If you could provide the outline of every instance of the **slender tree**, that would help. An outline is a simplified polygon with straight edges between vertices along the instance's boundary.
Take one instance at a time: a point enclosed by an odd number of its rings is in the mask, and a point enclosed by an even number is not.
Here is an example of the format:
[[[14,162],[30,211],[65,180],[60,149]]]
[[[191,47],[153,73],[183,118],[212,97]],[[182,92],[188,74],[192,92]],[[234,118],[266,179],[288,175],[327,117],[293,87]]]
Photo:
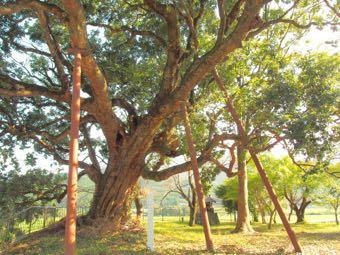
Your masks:
[[[192,174],[188,172],[188,177],[186,182],[181,181],[180,176],[178,175],[172,177],[172,186],[169,191],[168,190],[161,200],[163,200],[171,193],[177,193],[187,202],[189,209],[190,212],[189,217],[189,226],[191,226],[195,225],[195,223],[197,212],[198,207],[197,202],[197,196],[196,191],[193,180]]]

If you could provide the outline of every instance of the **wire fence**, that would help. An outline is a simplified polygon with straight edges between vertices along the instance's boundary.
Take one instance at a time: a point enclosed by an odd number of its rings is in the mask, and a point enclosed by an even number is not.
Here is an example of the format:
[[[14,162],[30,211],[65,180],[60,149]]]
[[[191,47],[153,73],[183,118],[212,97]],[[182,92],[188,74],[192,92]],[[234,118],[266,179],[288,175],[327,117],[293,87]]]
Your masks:
[[[190,210],[188,206],[176,206],[174,207],[158,207],[154,208],[154,219],[156,222],[163,221],[168,221],[189,222]],[[231,214],[227,213],[225,209],[221,206],[215,206],[214,208],[214,212],[217,213],[220,222],[235,222],[236,218],[236,212]],[[147,209],[143,207],[143,219],[144,221],[147,216]],[[132,213],[135,214],[136,210],[133,209]]]
[[[2,217],[0,221],[0,245],[20,239],[26,235],[39,230],[43,229],[52,225],[65,218],[66,216],[66,207],[52,207],[34,206],[25,209],[19,212],[4,218]],[[89,208],[87,207],[77,207],[77,215],[79,216],[84,215],[88,212]]]

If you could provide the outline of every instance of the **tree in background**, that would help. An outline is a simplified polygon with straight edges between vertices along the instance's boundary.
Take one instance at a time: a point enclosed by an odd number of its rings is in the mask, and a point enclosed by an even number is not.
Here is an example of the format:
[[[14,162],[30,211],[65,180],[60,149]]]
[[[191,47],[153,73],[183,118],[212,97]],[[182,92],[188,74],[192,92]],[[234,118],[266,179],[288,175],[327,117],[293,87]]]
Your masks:
[[[17,170],[11,170],[6,172],[0,171],[0,210],[1,218],[5,219],[13,214],[13,212],[18,212],[29,207],[36,205],[45,205],[54,200],[60,202],[66,191],[66,184],[65,186],[66,176],[63,174],[55,174],[41,169],[38,168],[29,170],[24,174]]]
[[[172,179],[172,186],[168,192],[163,196],[162,201],[171,193],[177,193],[187,202],[189,209],[190,213],[189,220],[189,226],[193,226],[195,223],[197,211],[197,196],[195,187],[192,178],[193,178],[192,174],[188,172],[187,180],[188,181],[184,182],[180,179],[180,175],[173,176]]]
[[[339,56],[330,56],[325,53],[319,53],[302,55],[288,52],[290,45],[295,40],[289,40],[286,47],[281,46],[283,41],[272,35],[266,40],[245,44],[244,48],[233,53],[218,72],[228,74],[220,76],[225,80],[219,79],[220,86],[228,88],[229,99],[221,97],[222,93],[218,89],[212,101],[226,100],[226,106],[229,110],[232,101],[234,115],[239,115],[237,122],[229,116],[219,117],[220,125],[237,137],[232,143],[224,144],[230,155],[230,162],[228,167],[223,166],[216,159],[212,160],[230,177],[237,175],[239,180],[238,205],[238,223],[235,231],[251,232],[249,213],[247,184],[248,180],[247,171],[247,152],[249,148],[258,153],[268,151],[279,143],[284,145],[294,163],[304,172],[311,172],[324,167],[330,160],[332,147],[337,141],[333,134],[337,131],[335,123],[337,110],[334,104],[340,94],[335,86],[338,74]],[[240,138],[240,126],[245,130],[245,136]],[[296,155],[301,159],[306,162],[297,162]]]
[[[287,200],[290,210],[288,217],[290,219],[293,211],[295,212],[297,219],[296,223],[304,223],[305,208],[312,202],[314,193],[320,184],[318,183],[316,174],[307,174],[301,170],[298,166],[295,165],[289,157],[283,157],[279,159],[276,159],[270,156],[266,155],[261,157],[263,165],[267,170],[269,174],[271,179],[275,184],[277,194],[281,197],[281,199],[285,198]]]
[[[190,214],[189,215],[189,226],[195,225],[198,207],[197,200],[197,195],[195,185],[193,179],[193,174],[188,171],[187,180],[185,181],[178,175],[172,177],[172,183],[169,191],[166,192],[162,199],[162,201],[171,193],[177,193],[184,199],[185,199],[188,205]],[[205,166],[201,171],[201,180],[203,187],[204,195],[208,195],[212,187],[212,183],[218,173],[218,169],[209,167],[210,166]]]
[[[10,215],[14,212],[18,212],[26,208],[36,205],[43,205],[49,203],[54,200],[60,202],[65,195],[66,191],[66,175],[57,171],[54,173],[41,168],[33,167],[25,172],[21,171],[17,158],[13,155],[13,151],[5,147],[0,149],[1,150],[0,157],[0,214],[3,219]],[[27,157],[25,161],[28,164],[34,164],[35,162],[34,158]]]
[[[119,226],[127,213],[129,198],[139,177],[160,181],[190,169],[190,161],[163,169],[164,160],[182,155],[184,151],[179,149],[176,128],[179,122],[178,113],[180,102],[190,100],[192,105],[196,104],[210,83],[209,74],[215,66],[225,61],[245,41],[261,37],[265,30],[282,23],[286,28],[307,28],[313,25],[323,25],[336,22],[338,18],[331,13],[332,7],[319,1],[270,1],[265,0],[247,1],[166,1],[145,0],[132,4],[122,1],[94,1],[60,0],[51,2],[33,1],[14,2],[5,0],[0,4],[0,94],[2,98],[0,105],[1,144],[8,147],[34,145],[34,152],[52,158],[60,164],[68,164],[70,114],[72,64],[67,52],[68,47],[86,49],[91,53],[83,58],[80,149],[79,176],[87,175],[96,184],[87,222],[108,220]],[[226,132],[220,133],[213,132],[200,152],[198,160],[201,166],[208,161],[214,149],[220,142],[234,137]],[[319,13],[322,8],[329,14],[326,18],[320,17]],[[148,164],[150,157],[156,160],[156,164]],[[22,60],[16,61],[18,54]]]
[[[318,181],[322,183],[315,193],[314,197],[315,197],[316,201],[321,204],[330,207],[334,210],[335,221],[337,225],[339,225],[338,210],[340,206],[340,179],[335,177],[328,174],[324,174],[318,177]],[[339,162],[338,164],[332,165],[331,170],[332,171],[336,171],[336,169],[339,169]]]
[[[291,210],[290,216],[293,210],[297,217],[297,223],[304,223],[305,208],[314,200],[320,189],[327,192],[327,182],[322,180],[319,174],[315,173],[306,175],[299,167],[295,165],[289,157],[285,157],[278,159],[269,154],[261,155],[261,161],[267,172],[269,178],[276,192],[276,194],[281,201],[286,199]],[[271,228],[272,223],[273,223],[276,211],[252,163],[249,166],[249,180],[248,184],[249,194],[249,203],[254,205],[255,208],[261,216],[263,223],[268,223],[268,228]],[[234,177],[226,180],[224,184],[218,186],[215,192],[218,197],[224,200],[230,200],[237,201],[237,181]],[[328,196],[331,201],[336,202],[336,193],[334,197]],[[269,215],[269,221],[266,222],[266,215]],[[325,194],[324,199],[327,197]]]
[[[297,218],[296,223],[305,223],[305,210],[315,199],[315,194],[317,194],[319,188],[324,186],[326,184],[320,181],[321,174],[302,171],[300,167],[295,164],[290,157],[286,156],[276,160],[273,156],[267,155],[263,155],[261,158],[263,164],[275,188],[277,194],[281,199],[285,199],[288,203],[290,210],[288,217],[290,219],[293,211]],[[276,212],[273,210],[271,215]]]
[[[238,179],[234,177],[235,178],[227,178],[224,183],[215,188],[215,195],[219,198],[223,200],[223,204],[227,212],[232,213],[235,211],[237,212],[239,207],[238,202],[238,190],[239,188],[238,183]],[[250,173],[249,176],[248,188],[249,194],[249,200],[248,200],[250,212],[253,217],[254,222],[258,215],[257,211],[258,209],[256,204],[255,206],[255,188],[259,188],[253,185],[256,177],[255,173]],[[260,187],[264,188],[259,178],[257,178],[260,183]],[[237,217],[236,220],[236,225],[237,223]],[[234,230],[233,232],[238,232]]]
[[[310,189],[308,181],[304,180],[302,174],[292,174],[292,178],[286,178],[291,181],[289,182],[289,186],[285,188],[284,193],[285,191],[285,197],[289,204],[291,211],[289,215],[289,220],[293,210],[295,212],[297,219],[296,223],[304,223],[305,221],[305,210],[307,207],[312,201],[311,196],[310,198],[310,193],[312,190]]]

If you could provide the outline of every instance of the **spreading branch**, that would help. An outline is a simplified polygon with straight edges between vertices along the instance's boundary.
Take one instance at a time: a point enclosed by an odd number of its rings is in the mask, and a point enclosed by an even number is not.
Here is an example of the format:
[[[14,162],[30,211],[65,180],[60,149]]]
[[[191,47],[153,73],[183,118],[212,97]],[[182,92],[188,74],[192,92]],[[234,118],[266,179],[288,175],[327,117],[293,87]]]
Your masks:
[[[112,33],[116,33],[129,32],[131,35],[133,37],[138,36],[136,35],[148,37],[154,40],[163,48],[167,48],[167,43],[162,37],[151,31],[145,30],[140,30],[130,27],[126,26],[122,26],[117,28],[107,24],[98,23],[94,22],[88,22],[87,25],[104,28],[109,30]]]

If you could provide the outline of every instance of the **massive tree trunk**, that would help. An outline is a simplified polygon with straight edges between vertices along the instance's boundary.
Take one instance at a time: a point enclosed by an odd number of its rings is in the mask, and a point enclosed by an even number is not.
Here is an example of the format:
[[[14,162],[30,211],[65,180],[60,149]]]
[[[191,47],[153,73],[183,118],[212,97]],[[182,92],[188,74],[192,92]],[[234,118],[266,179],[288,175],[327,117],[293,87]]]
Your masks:
[[[254,232],[254,231],[250,224],[250,214],[248,202],[248,181],[246,163],[245,156],[246,158],[246,151],[239,147],[237,148],[238,162],[238,194],[237,217],[236,228],[232,231],[235,233],[250,233]]]
[[[128,168],[124,169],[107,171],[107,172],[112,174],[104,174],[100,175],[98,182],[96,185],[95,191],[90,209],[88,214],[88,218],[92,220],[102,219],[111,221],[113,227],[118,226],[125,223],[130,209],[131,199],[128,198],[133,193],[134,189],[137,184],[137,181],[141,173],[141,170],[136,170],[132,171]]]

